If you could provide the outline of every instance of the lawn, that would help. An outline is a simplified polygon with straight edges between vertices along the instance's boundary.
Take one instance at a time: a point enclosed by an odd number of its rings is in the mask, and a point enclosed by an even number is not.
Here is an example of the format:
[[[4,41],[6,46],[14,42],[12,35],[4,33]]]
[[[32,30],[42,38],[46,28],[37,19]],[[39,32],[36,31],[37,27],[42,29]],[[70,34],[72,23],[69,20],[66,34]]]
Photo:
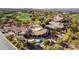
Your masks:
[[[28,13],[20,13],[22,12],[18,13],[16,17],[18,21],[22,21],[20,22],[25,23],[31,20],[31,18],[30,18]]]
[[[79,14],[74,14],[74,18],[75,20],[79,20]]]

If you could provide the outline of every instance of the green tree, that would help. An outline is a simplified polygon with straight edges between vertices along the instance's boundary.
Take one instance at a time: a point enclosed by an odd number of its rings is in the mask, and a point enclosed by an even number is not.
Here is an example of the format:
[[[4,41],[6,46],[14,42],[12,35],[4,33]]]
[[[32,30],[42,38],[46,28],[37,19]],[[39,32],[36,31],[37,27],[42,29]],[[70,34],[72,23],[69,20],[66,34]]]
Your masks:
[[[13,39],[13,36],[11,35],[5,37],[10,41],[14,40]]]
[[[72,40],[73,34],[71,30],[71,28],[67,29],[67,31],[65,35],[63,36],[62,40],[65,41],[70,42]]]
[[[46,50],[47,48],[50,44],[50,41],[48,40],[44,40],[44,43],[43,43],[45,47]]]
[[[60,44],[64,41],[62,39],[58,39],[57,42],[57,44]]]
[[[17,39],[19,41],[21,41],[25,39],[25,37],[23,36],[18,36]]]
[[[30,45],[35,45],[36,43],[36,41],[34,40],[30,41],[29,40]]]

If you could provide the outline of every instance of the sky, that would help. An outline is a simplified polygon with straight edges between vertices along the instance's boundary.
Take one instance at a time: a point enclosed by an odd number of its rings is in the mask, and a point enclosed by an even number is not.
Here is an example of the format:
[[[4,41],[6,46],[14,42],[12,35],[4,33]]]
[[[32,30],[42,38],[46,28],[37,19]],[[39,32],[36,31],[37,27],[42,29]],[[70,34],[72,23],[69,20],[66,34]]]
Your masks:
[[[0,0],[0,8],[78,8],[79,7],[78,3],[79,5],[79,1],[77,0]]]

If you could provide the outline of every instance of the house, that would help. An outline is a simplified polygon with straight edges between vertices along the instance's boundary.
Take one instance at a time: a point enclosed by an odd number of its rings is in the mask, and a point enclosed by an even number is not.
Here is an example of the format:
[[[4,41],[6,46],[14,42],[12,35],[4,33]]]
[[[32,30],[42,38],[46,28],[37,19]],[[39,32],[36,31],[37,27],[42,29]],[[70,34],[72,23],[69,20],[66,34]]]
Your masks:
[[[9,36],[10,35],[14,36],[15,34],[16,33],[9,31],[11,32],[5,33],[5,36]]]
[[[46,25],[46,28],[52,29],[59,28],[60,28],[60,29],[64,27],[64,24],[59,22],[51,21],[51,23],[50,21],[48,25]]]
[[[28,30],[26,26],[21,26],[19,29],[19,34],[21,35],[25,35]]]
[[[49,22],[49,24],[45,26],[47,27],[45,28],[51,29],[60,28],[58,29],[64,28],[64,23],[61,23],[61,21],[62,21],[64,17],[62,15],[58,15],[54,17],[53,21]]]
[[[33,25],[28,29],[31,31],[31,35],[34,36],[41,36],[47,33],[47,29],[42,28],[40,25],[36,24],[34,25]]]
[[[58,15],[54,17],[53,21],[60,21],[64,18],[63,17],[62,15]]]

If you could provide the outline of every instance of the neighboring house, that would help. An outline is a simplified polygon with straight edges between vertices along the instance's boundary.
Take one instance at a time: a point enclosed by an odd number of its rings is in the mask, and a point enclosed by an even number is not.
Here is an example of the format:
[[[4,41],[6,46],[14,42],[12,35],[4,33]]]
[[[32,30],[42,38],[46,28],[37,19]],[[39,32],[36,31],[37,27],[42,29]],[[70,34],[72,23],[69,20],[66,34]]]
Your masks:
[[[46,28],[53,29],[58,28],[62,29],[60,28],[64,28],[64,24],[59,22],[51,21],[51,23],[50,21],[48,25],[46,25]]]
[[[59,15],[58,15],[54,17],[53,21],[49,22],[48,26],[47,24],[46,27],[46,28],[53,29],[58,28],[62,29],[60,28],[64,28],[64,24],[60,22],[63,20],[63,16]]]
[[[54,17],[53,21],[61,21],[63,18],[63,16],[59,15],[58,15]]]

